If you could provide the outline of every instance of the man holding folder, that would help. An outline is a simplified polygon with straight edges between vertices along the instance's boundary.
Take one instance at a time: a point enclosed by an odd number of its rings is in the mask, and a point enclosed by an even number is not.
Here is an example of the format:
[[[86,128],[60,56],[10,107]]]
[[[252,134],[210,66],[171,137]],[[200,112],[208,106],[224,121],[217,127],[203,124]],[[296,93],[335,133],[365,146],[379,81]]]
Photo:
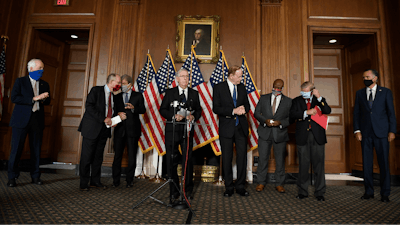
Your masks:
[[[320,110],[322,114],[331,114],[331,109],[324,98],[320,95],[319,91],[315,88],[313,83],[306,81],[301,86],[301,95],[293,99],[290,114],[291,120],[296,120],[296,142],[299,158],[299,175],[297,184],[298,188],[298,199],[303,199],[308,197],[309,174],[308,174],[310,162],[312,163],[315,176],[315,189],[314,194],[318,201],[325,201],[324,195],[326,190],[325,173],[325,143],[327,143],[325,129],[312,119]],[[317,105],[320,109],[315,109]]]

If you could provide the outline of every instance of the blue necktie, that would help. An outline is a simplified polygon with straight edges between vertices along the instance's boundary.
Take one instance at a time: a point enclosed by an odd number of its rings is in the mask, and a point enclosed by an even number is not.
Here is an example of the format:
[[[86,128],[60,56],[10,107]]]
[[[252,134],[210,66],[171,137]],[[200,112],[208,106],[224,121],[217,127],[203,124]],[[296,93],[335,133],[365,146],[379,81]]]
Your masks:
[[[372,89],[370,89],[370,93],[368,99],[368,101],[370,109],[372,109],[373,101],[372,93]]]
[[[187,100],[185,95],[185,91],[183,90],[181,95],[183,96],[182,99],[182,103],[186,103]]]
[[[236,89],[236,85],[234,85],[233,98],[234,106],[236,107],[237,102]],[[237,126],[239,124],[239,120],[237,115],[236,118],[236,122],[235,126]]]
[[[125,104],[129,102],[128,95],[128,93],[125,93]]]

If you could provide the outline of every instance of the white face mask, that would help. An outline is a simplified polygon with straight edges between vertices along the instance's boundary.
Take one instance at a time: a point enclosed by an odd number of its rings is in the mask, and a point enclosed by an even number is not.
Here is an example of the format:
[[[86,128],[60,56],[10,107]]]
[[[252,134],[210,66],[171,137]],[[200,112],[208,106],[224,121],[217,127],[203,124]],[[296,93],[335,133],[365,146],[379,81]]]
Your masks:
[[[311,91],[307,92],[300,91],[302,92],[299,93],[304,97],[302,98],[309,99],[311,98]]]

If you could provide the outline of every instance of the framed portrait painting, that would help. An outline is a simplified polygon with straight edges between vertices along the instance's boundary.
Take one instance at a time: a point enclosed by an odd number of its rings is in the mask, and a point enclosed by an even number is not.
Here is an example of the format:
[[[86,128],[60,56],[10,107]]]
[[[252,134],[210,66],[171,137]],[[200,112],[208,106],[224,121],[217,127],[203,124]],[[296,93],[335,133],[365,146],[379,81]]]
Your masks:
[[[197,57],[198,63],[217,63],[218,59],[218,50],[220,37],[219,36],[219,27],[220,17],[216,15],[212,16],[191,16],[177,15],[177,26],[176,47],[175,62],[184,62],[190,53],[191,49],[191,45],[195,45],[195,50]]]

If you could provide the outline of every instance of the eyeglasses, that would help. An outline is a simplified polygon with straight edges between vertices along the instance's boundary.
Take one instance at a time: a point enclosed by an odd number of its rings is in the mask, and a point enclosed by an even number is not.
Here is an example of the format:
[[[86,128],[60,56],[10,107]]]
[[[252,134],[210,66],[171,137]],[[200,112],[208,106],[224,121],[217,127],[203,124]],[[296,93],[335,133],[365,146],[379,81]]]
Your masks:
[[[185,78],[189,78],[189,76],[180,76],[178,77]]]

